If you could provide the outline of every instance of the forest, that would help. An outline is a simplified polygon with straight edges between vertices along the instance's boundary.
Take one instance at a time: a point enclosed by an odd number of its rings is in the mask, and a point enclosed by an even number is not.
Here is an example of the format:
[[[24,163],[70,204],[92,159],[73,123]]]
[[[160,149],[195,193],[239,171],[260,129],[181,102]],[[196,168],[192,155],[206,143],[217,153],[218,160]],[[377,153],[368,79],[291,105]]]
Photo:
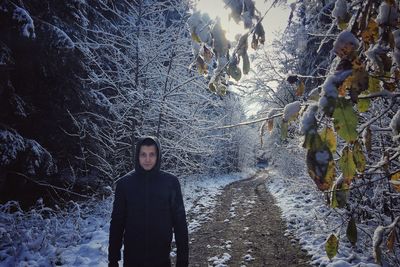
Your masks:
[[[257,163],[268,162],[269,179],[281,179],[265,185],[278,201],[290,234],[296,235],[296,230],[290,230],[290,211],[281,204],[287,200],[280,190],[302,195],[296,185],[305,185],[315,204],[327,210],[325,219],[316,216],[311,223],[317,226],[331,216],[335,217],[324,232],[324,239],[313,245],[323,247],[325,260],[314,260],[309,263],[319,266],[400,266],[400,17],[399,0],[274,0],[264,1],[242,0],[222,0],[230,18],[245,30],[233,40],[227,40],[224,23],[196,9],[196,0],[70,0],[66,1],[32,0],[1,0],[0,8],[0,263],[18,266],[84,266],[85,262],[62,260],[62,252],[54,252],[53,247],[81,244],[85,238],[73,224],[84,228],[88,218],[109,216],[116,180],[133,169],[135,144],[140,136],[156,136],[162,144],[163,169],[179,177],[184,189],[196,184],[204,177],[218,178],[256,168]],[[265,40],[270,31],[263,21],[276,7],[289,9],[284,30],[276,35],[270,43]],[[50,232],[63,227],[77,235],[60,240]],[[43,257],[38,261],[24,260],[29,253]],[[249,107],[256,105],[256,114],[248,115]]]
[[[243,138],[243,128],[232,131],[217,129],[219,125],[230,124],[244,119],[243,109],[239,103],[239,96],[233,93],[223,99],[204,90],[205,79],[199,76],[196,71],[188,69],[192,59],[192,52],[185,21],[188,15],[188,5],[180,1],[143,2],[133,6],[124,1],[114,4],[107,1],[71,1],[63,3],[36,1],[29,1],[22,7],[11,1],[5,1],[2,5],[2,79],[1,180],[2,200],[19,199],[29,204],[43,193],[49,201],[57,201],[56,193],[69,198],[75,194],[100,196],[108,192],[103,190],[120,176],[132,169],[134,143],[139,136],[153,135],[161,139],[165,153],[165,168],[178,175],[216,171],[229,172],[239,169],[250,146]]]

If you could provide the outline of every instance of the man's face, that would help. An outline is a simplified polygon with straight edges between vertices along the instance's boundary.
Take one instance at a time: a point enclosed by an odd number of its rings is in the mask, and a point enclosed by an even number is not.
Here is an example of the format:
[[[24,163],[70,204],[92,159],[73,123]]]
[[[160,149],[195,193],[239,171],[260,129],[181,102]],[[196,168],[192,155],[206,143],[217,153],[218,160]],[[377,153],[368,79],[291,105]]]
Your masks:
[[[157,162],[157,151],[156,146],[153,145],[149,146],[143,145],[140,147],[139,156],[139,163],[142,168],[147,171],[149,171],[152,169],[153,169]]]

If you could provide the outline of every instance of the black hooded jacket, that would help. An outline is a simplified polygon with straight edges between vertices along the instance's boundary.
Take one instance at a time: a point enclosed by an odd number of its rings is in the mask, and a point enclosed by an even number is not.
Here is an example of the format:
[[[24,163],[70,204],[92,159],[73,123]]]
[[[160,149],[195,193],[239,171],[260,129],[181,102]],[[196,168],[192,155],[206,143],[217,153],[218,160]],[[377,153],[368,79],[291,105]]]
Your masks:
[[[124,266],[157,267],[170,266],[170,255],[172,235],[174,231],[177,248],[177,267],[188,266],[188,232],[185,211],[179,182],[176,177],[168,173],[160,171],[161,159],[160,145],[157,139],[152,137],[147,137],[138,141],[136,146],[135,171],[128,173],[117,182],[110,226],[109,247],[109,263],[115,263],[121,259],[120,251],[123,241],[124,247]],[[153,139],[157,146],[158,158],[155,168],[146,172],[139,164],[139,153],[141,145],[146,138]]]

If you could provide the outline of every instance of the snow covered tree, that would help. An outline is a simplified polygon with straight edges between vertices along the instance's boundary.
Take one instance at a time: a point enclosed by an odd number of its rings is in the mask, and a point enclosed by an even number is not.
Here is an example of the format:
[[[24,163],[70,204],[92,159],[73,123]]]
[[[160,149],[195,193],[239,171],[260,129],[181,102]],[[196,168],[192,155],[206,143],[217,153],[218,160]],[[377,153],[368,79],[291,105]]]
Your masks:
[[[80,154],[80,149],[73,138],[64,133],[75,128],[67,112],[79,112],[87,109],[91,104],[86,91],[82,89],[78,75],[82,75],[83,69],[80,63],[80,56],[69,34],[74,30],[67,31],[68,25],[76,22],[71,9],[64,9],[70,4],[55,3],[48,1],[17,1],[1,1],[0,5],[1,83],[0,89],[1,127],[1,154],[6,156],[0,161],[2,198],[26,199],[37,198],[37,194],[54,193],[52,185],[58,185],[69,184],[70,179],[74,178],[71,173],[67,177],[61,174],[77,163],[75,156]],[[32,190],[31,186],[36,186],[38,190]],[[66,17],[62,22],[60,16]]]
[[[93,28],[87,27],[88,36],[84,36],[78,44],[79,48],[86,57],[89,76],[85,83],[100,96],[101,94],[116,117],[107,118],[98,113],[73,114],[76,119],[80,137],[91,139],[99,149],[94,150],[89,147],[83,147],[87,162],[111,180],[133,168],[133,148],[137,137],[150,134],[159,137],[163,146],[164,156],[163,164],[166,170],[179,174],[203,173],[220,166],[230,160],[221,158],[210,165],[210,156],[213,160],[225,141],[229,141],[231,137],[216,130],[224,115],[216,110],[222,108],[228,100],[213,96],[203,89],[205,80],[186,68],[193,60],[186,24],[188,7],[181,1],[143,1],[130,6],[123,1],[111,5],[106,1],[97,1],[99,9],[89,8],[88,13],[98,13],[97,17],[102,17],[105,22]],[[98,122],[104,126],[97,127]],[[106,18],[105,14],[112,14]],[[219,140],[215,142],[217,135]]]
[[[0,1],[0,54],[1,80],[0,147],[2,152],[0,186],[4,199],[17,199],[30,195],[24,192],[34,185],[40,189],[32,191],[31,201],[39,195],[60,198],[57,194],[64,193],[67,199],[75,191],[102,193],[113,180],[133,168],[134,145],[137,137],[147,134],[158,136],[164,146],[164,168],[177,174],[203,173],[211,169],[224,171],[228,169],[219,169],[226,161],[217,155],[223,145],[239,146],[237,142],[231,142],[233,137],[217,129],[224,117],[223,112],[218,112],[230,101],[237,103],[237,99],[229,100],[210,95],[204,88],[206,80],[187,67],[194,61],[187,30],[188,4],[184,1],[173,0],[159,1],[93,1],[89,0],[60,2],[48,1],[5,1]],[[210,160],[218,157],[214,165],[209,165]],[[238,107],[237,114],[242,112]]]

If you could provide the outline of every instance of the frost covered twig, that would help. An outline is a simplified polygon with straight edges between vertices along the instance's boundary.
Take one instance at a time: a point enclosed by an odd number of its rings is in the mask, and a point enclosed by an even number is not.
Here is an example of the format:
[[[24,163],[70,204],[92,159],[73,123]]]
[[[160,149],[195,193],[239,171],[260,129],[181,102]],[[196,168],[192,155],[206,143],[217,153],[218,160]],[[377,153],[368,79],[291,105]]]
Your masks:
[[[344,191],[350,191],[356,189],[373,184],[382,180],[384,180],[388,178],[385,176],[383,177],[369,181],[365,183],[350,187],[350,188],[340,188],[332,190],[324,191],[324,193],[328,194],[330,193]]]
[[[371,167],[365,174],[370,174],[370,170],[372,172],[376,170],[377,169],[381,168],[386,164],[389,162],[393,161],[400,156],[400,152],[397,152],[386,161],[382,161],[377,163],[376,165]]]
[[[362,95],[358,96],[358,99],[369,99],[381,97],[384,98],[395,98],[400,97],[400,93],[392,93],[388,91],[384,90],[386,91],[381,91],[377,93],[374,93],[366,95]]]
[[[326,41],[328,37],[329,37],[333,36],[329,33],[331,33],[333,29],[336,25],[332,23],[331,27],[329,29],[326,33],[327,34],[322,35],[324,36],[324,38],[321,42],[318,48],[316,53],[319,53],[325,43],[329,42],[327,41]],[[335,36],[336,38],[336,35]]]
[[[18,172],[10,172],[16,174],[36,184],[40,186],[48,187],[54,190],[57,190],[65,192],[69,194],[81,197],[87,199],[91,199],[91,197],[74,192],[71,191],[57,186],[46,183],[45,183],[38,181],[35,180],[22,173]]]
[[[361,125],[360,126],[358,132],[359,134],[363,132],[365,129],[366,128],[377,120],[383,116],[387,114],[388,111],[392,109],[392,108],[396,103],[396,98],[393,98],[391,103],[388,108],[387,108],[383,111],[377,116],[374,117],[369,121]]]
[[[279,113],[279,114],[274,115],[270,117],[267,117],[254,120],[250,121],[242,122],[237,124],[224,126],[215,128],[218,129],[226,129],[241,126],[247,125],[260,122],[271,119],[278,117],[283,116],[283,113]]]

